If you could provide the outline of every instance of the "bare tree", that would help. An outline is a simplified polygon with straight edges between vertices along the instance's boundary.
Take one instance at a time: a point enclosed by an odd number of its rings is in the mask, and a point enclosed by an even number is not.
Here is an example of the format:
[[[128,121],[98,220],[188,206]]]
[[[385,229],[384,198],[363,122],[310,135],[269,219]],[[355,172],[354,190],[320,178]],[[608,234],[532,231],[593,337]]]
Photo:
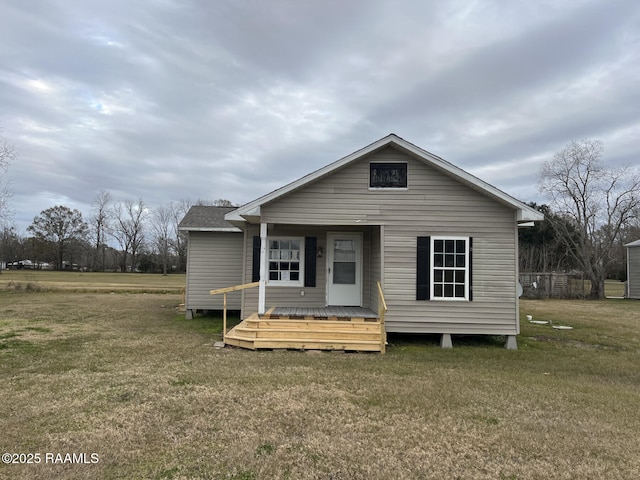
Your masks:
[[[554,156],[553,160],[544,163],[539,174],[539,190],[547,195],[555,212],[569,222],[556,222],[550,217],[553,225],[566,245],[568,254],[573,256],[591,282],[590,297],[595,298],[604,298],[604,284],[608,265],[611,261],[613,248],[620,237],[621,230],[631,219],[635,210],[640,206],[640,175],[636,169],[626,168],[609,168],[602,163],[603,144],[596,140],[585,140],[580,142],[572,142]]]
[[[572,223],[568,223],[564,216],[557,215],[546,205],[537,205],[532,203],[528,204],[544,214],[545,219],[528,228],[518,228],[519,244],[519,263],[521,272],[538,272],[565,271],[577,268],[573,256],[568,254],[566,242],[561,240],[558,233],[558,228],[552,225],[556,222],[565,222],[564,228],[568,232],[574,232]]]
[[[195,203],[188,200],[181,202],[185,202],[189,204],[189,206],[193,205],[200,206],[212,206],[227,207],[231,207],[236,206],[229,200],[220,198],[215,200],[208,200],[199,198]]]
[[[9,208],[9,200],[11,197],[8,180],[5,176],[12,161],[14,161],[17,155],[14,147],[5,138],[0,135],[0,222],[7,220],[11,215]]]
[[[22,245],[24,242],[24,238],[21,238],[16,231],[15,227],[6,225],[0,230],[0,263],[5,262],[8,264],[21,259],[19,257],[22,252]],[[1,266],[0,271],[1,273]]]
[[[187,247],[188,242],[187,237],[184,233],[179,231],[178,226],[181,221],[194,203],[187,199],[183,199],[178,202],[171,202],[170,207],[172,214],[174,236],[172,240],[172,245],[174,250],[178,257],[177,271],[181,272],[185,271],[186,267]]]
[[[129,200],[122,203],[117,203],[113,209],[113,225],[110,233],[120,245],[123,257],[122,268],[123,272],[127,270],[127,260],[130,253],[131,256],[131,271],[134,271],[136,266],[136,256],[144,242],[145,238],[145,222],[150,212],[141,198],[136,202]]]
[[[192,206],[217,206],[232,207],[236,206],[229,200],[225,199],[209,200],[199,199],[194,202],[189,199],[183,199],[177,202],[171,202],[169,206],[173,217],[173,228],[174,236],[171,243],[174,251],[178,258],[177,270],[181,272],[185,271],[186,267],[187,247],[188,240],[186,234],[179,231],[178,225]]]
[[[106,243],[106,237],[109,226],[109,222],[111,217],[110,205],[112,200],[112,196],[108,191],[102,190],[96,196],[92,204],[93,210],[89,221],[92,236],[94,249],[93,256],[93,265],[94,269],[104,271],[105,269]]]
[[[163,274],[167,274],[171,243],[174,237],[173,226],[173,212],[170,205],[157,207],[152,213],[151,220],[151,225],[153,233],[154,244],[162,260]]]

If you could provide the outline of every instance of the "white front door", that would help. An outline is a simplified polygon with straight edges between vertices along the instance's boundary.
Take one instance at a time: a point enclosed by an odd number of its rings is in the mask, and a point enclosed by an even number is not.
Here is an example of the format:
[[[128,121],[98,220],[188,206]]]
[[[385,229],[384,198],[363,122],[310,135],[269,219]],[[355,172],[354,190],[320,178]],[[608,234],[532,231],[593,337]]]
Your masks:
[[[362,235],[358,233],[329,233],[327,244],[328,253],[327,264],[327,304],[343,306],[362,306]]]

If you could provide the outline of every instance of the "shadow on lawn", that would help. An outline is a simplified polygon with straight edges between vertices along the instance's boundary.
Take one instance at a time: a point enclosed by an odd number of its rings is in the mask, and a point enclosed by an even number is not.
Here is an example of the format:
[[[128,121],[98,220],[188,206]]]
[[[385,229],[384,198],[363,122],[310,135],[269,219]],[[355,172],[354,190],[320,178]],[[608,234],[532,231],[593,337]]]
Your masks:
[[[388,348],[420,348],[429,347],[440,348],[441,334],[429,334],[387,333]],[[188,320],[181,314],[178,320],[185,323],[195,330],[221,336],[222,330],[222,312],[215,310],[205,310]],[[482,335],[452,335],[453,348],[464,347],[487,348],[504,348],[506,337],[502,336]],[[227,332],[240,323],[240,311],[228,311],[227,322]]]
[[[440,347],[441,334],[418,334],[396,333],[387,333],[387,340],[389,347],[425,346],[430,347]],[[484,348],[482,347],[498,347],[503,348],[507,338],[503,336],[487,335],[452,335],[452,343],[454,348],[463,346]]]
[[[191,319],[186,319],[183,313],[179,315],[178,320],[187,324],[195,330],[202,331],[213,334],[221,335],[223,326],[223,315],[221,310],[205,310],[200,312]],[[227,311],[227,331],[240,323],[240,311]]]

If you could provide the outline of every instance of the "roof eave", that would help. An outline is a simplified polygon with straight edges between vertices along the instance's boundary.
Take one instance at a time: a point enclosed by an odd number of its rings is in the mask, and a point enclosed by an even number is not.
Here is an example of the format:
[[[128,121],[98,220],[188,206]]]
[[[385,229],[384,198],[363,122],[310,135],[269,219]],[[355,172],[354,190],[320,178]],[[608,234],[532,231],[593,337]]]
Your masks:
[[[517,222],[527,222],[544,221],[544,215],[540,212],[533,209],[518,209]]]
[[[443,159],[415,145],[392,133],[367,146],[348,155],[328,165],[244,205],[226,215],[225,219],[231,223],[237,224],[231,220],[242,221],[248,221],[252,223],[260,221],[260,207],[265,204],[284,195],[296,190],[320,178],[333,172],[357,159],[361,158],[375,151],[390,145],[394,145],[431,164],[438,169],[477,190],[481,193],[493,198],[499,202],[517,210],[517,220],[522,222],[535,221],[541,221],[545,218],[541,213],[531,208],[513,197]]]
[[[189,232],[191,231],[196,232],[242,232],[241,228],[233,227],[179,227],[178,230],[182,232]]]
[[[261,219],[261,210],[260,205],[251,209],[246,209],[245,211],[241,211],[242,207],[237,209],[225,215],[225,221],[226,221],[240,228],[241,228],[247,223],[260,223]]]
[[[260,215],[260,206],[293,191],[330,173],[353,161],[389,144],[395,139],[402,140],[393,133],[375,142],[319,169],[296,180],[282,187],[252,201],[238,208],[237,211],[240,216],[245,217],[245,215],[252,216]]]

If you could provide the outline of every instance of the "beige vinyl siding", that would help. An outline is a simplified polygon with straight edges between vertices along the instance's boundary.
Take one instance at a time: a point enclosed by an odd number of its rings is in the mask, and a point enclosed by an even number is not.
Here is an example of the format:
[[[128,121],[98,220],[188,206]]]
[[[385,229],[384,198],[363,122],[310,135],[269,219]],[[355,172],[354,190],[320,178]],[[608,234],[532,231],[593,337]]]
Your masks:
[[[640,247],[627,247],[628,257],[628,286],[629,290],[628,294],[629,298],[640,299]]]
[[[293,223],[324,225],[382,226],[384,234],[384,288],[389,310],[386,317],[388,332],[517,334],[517,303],[515,282],[517,246],[515,210],[502,204],[415,158],[394,148],[389,147],[346,166],[330,175],[261,207],[262,219],[270,224]],[[473,238],[473,301],[416,301],[416,240],[417,236],[469,236]],[[408,188],[404,190],[369,190],[369,165],[371,161],[381,162],[406,161],[408,165]],[[376,272],[374,263],[381,260],[379,254],[373,256],[369,271],[369,297],[375,301],[373,294]]]
[[[325,299],[326,267],[326,254],[316,260],[316,287],[292,286],[278,286],[268,285],[266,291],[265,304],[267,308],[278,306],[295,306],[322,307],[326,305]],[[317,246],[326,252],[326,230],[313,227],[299,227],[279,225],[269,229],[267,235],[282,237],[317,237]],[[259,235],[259,228],[251,225],[247,232],[245,244],[247,262],[244,274],[246,283],[252,282],[253,254],[253,237]],[[245,318],[258,311],[258,289],[254,288],[245,291],[242,315]],[[304,297],[300,294],[304,290]]]
[[[363,232],[363,306],[369,307],[372,293],[370,280],[372,236],[379,236],[377,228],[374,233],[370,227],[363,228],[345,227],[341,226],[327,227],[281,225],[270,226],[267,233],[268,237],[274,236],[281,237],[317,237],[317,248],[323,251],[322,257],[316,257],[316,287],[267,285],[265,300],[266,309],[276,306],[320,308],[326,306],[326,298],[327,268],[326,264],[327,252],[327,234],[331,232]],[[245,246],[247,262],[244,274],[244,283],[252,282],[253,254],[253,237],[259,234],[259,228],[255,226],[249,226],[245,242]],[[245,318],[258,310],[258,288],[245,290],[242,316]],[[300,294],[304,290],[304,296]],[[375,309],[375,305],[369,308]]]
[[[379,295],[377,285],[377,281],[382,283],[382,264],[381,237],[383,234],[384,228],[378,227],[371,231],[370,259],[368,271],[364,270],[364,277],[369,283],[369,297],[367,307],[377,312],[378,312],[378,302]]]
[[[385,297],[390,306],[386,319],[388,332],[457,333],[516,334],[517,325],[515,319],[515,304],[516,298],[513,265],[515,256],[513,242],[506,241],[499,236],[497,227],[493,235],[471,231],[433,230],[428,235],[467,235],[473,237],[473,301],[416,300],[416,238],[427,233],[412,230],[404,232],[395,232],[385,238],[387,245],[394,244],[394,248],[387,248],[385,255]]]
[[[242,254],[243,234],[232,232],[195,232],[189,232],[186,295],[185,305],[187,309],[202,310],[212,310],[223,309],[223,299],[221,295],[214,296],[210,295],[209,290],[242,284],[242,269],[243,261]],[[239,310],[241,306],[241,295],[238,291],[227,295],[228,309]]]

